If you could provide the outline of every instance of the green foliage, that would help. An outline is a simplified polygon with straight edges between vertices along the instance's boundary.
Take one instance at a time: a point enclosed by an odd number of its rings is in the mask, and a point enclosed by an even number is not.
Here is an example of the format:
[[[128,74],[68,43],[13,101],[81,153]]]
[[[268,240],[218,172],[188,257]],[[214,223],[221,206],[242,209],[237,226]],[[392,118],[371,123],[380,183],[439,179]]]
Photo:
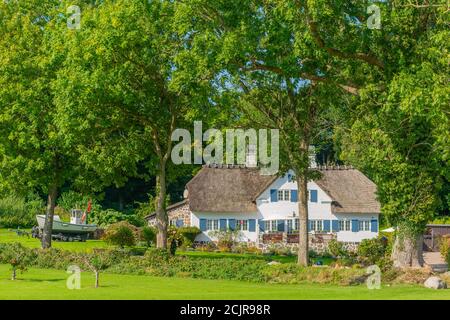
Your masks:
[[[178,228],[178,232],[180,233],[183,238],[182,240],[182,244],[184,247],[188,247],[192,248],[193,247],[196,236],[200,234],[201,230],[197,227],[190,226],[188,227],[184,227]]]
[[[175,255],[177,248],[181,246],[183,242],[183,237],[178,228],[171,226],[168,229],[167,233],[168,237],[167,240],[169,248],[170,254]]]
[[[241,232],[238,230],[233,230],[229,229],[227,230],[217,230],[211,231],[210,230],[209,235],[214,238],[217,239],[217,246],[219,250],[227,252],[231,252],[233,248],[237,245],[242,236]]]
[[[376,264],[379,265],[381,261],[385,256],[387,252],[386,253],[387,246],[385,242],[381,239],[377,238],[371,239],[364,239],[359,245],[357,251],[358,257],[361,262],[366,265],[372,265]]]
[[[103,227],[106,227],[112,224],[116,224],[116,223],[124,221],[129,223],[135,226],[139,226],[143,224],[142,219],[132,213],[125,213],[111,209],[107,209],[105,210],[99,210],[95,211],[91,214],[89,219],[90,223],[93,223]]]
[[[34,226],[36,223],[36,214],[42,214],[44,207],[42,200],[35,196],[31,197],[24,198],[17,196],[8,195],[0,198],[0,226],[8,228],[15,228],[19,227],[28,228]]]
[[[141,233],[141,237],[145,242],[148,247],[149,247],[155,243],[156,241],[157,230],[153,227],[146,226],[142,228]]]
[[[87,208],[89,200],[93,201],[91,205],[92,207],[92,211],[96,211],[101,209],[101,207],[98,203],[96,199],[92,199],[92,197],[88,195],[84,195],[80,193],[71,190],[61,194],[57,201],[57,205],[68,211],[72,209],[80,209],[84,210]]]
[[[12,271],[12,280],[16,280],[16,271],[19,270],[23,272],[27,270],[27,269],[33,262],[35,258],[35,254],[34,251],[25,247],[19,243],[12,243],[14,244],[4,245],[0,246],[0,262],[11,265]]]
[[[366,278],[364,269],[354,268],[345,269],[327,268],[301,267],[294,264],[283,264],[279,265],[275,265],[270,268],[263,269],[263,274],[267,282],[274,283],[287,283],[294,284],[307,283],[330,284],[345,286],[359,284],[365,281]]]
[[[450,216],[438,216],[440,217],[436,217],[429,223],[432,224],[450,224]]]
[[[134,246],[136,242],[136,229],[130,224],[126,222],[119,222],[109,226],[105,231],[104,240],[109,243],[113,245],[120,246],[118,247],[123,248],[126,246]]]
[[[440,240],[440,252],[443,258],[447,263],[450,267],[450,236],[442,236]]]
[[[334,239],[333,239],[329,241],[328,246],[328,250],[331,255],[336,258],[338,258],[347,255],[347,251],[345,248],[343,243],[338,241]]]

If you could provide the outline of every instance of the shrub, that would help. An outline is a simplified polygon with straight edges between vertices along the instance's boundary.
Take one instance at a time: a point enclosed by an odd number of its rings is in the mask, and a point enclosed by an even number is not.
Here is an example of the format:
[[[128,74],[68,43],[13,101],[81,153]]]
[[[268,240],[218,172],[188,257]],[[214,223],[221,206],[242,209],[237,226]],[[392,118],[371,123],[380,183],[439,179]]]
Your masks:
[[[71,265],[77,261],[78,261],[78,254],[74,252],[53,248],[48,249],[39,249],[36,251],[37,255],[34,265],[37,267],[42,268],[67,269]]]
[[[155,244],[156,240],[157,231],[154,227],[150,227],[146,226],[147,227],[143,227],[141,231],[141,237],[144,241],[149,248],[154,242]]]
[[[329,241],[328,246],[328,250],[331,255],[336,258],[344,257],[348,255],[348,251],[345,248],[344,244],[334,239],[333,239]]]
[[[12,243],[14,244],[4,245],[0,248],[0,262],[10,264],[12,269],[12,273],[11,280],[16,280],[16,273],[18,269],[23,272],[27,270],[27,267],[31,265],[34,261],[36,255],[35,255],[34,251],[24,247],[24,246],[19,243]]]
[[[118,247],[123,248],[126,246],[134,246],[136,242],[136,237],[138,232],[137,228],[127,222],[123,221],[115,224],[110,225],[106,230],[104,237],[103,237],[105,241],[113,245],[120,246]]]
[[[192,248],[196,237],[201,233],[200,229],[196,227],[182,227],[178,229],[178,231],[182,237],[182,242],[184,247],[190,247]]]
[[[183,239],[183,238],[178,228],[171,226],[168,230],[168,239],[167,239],[170,252],[173,255],[175,255],[177,248],[182,245]]]
[[[440,252],[443,258],[447,263],[449,266],[450,264],[450,236],[446,235],[448,236],[442,236],[440,242]]]
[[[384,257],[386,253],[386,245],[384,244],[382,239],[376,238],[371,239],[364,239],[359,245],[357,251],[358,257],[360,262],[366,265],[380,264],[380,262]]]
[[[357,268],[347,269],[338,269],[326,267],[322,268],[308,267],[301,267],[293,263],[276,265],[264,269],[263,272],[266,281],[272,283],[285,283],[294,284],[307,283],[329,284],[342,285],[351,285],[360,283],[365,280],[365,270]]]
[[[34,226],[36,223],[36,215],[42,213],[44,209],[44,205],[41,199],[35,195],[31,195],[27,197],[23,198],[17,196],[9,195],[4,197],[0,198],[0,226],[7,228],[15,228],[19,227],[28,228]]]
[[[241,232],[238,230],[233,230],[229,229],[227,230],[217,230],[209,232],[210,236],[217,239],[217,247],[218,247],[220,251],[229,252],[231,252],[233,247],[237,245],[238,244],[241,237]]]

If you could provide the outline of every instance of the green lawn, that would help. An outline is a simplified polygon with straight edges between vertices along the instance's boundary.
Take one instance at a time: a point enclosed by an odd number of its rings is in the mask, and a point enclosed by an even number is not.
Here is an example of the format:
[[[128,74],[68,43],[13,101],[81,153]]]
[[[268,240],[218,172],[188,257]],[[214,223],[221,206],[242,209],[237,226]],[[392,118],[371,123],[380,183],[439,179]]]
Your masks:
[[[109,246],[103,241],[99,240],[89,240],[85,242],[63,242],[53,241],[52,244],[53,247],[72,251],[83,252],[87,252],[92,251],[93,248],[105,248]],[[18,236],[14,231],[10,231],[7,229],[0,229],[0,243],[7,243],[18,242],[29,248],[40,248],[41,246],[39,239],[35,239],[31,237],[22,236]]]
[[[383,287],[379,290],[369,290],[364,286],[344,287],[316,285],[294,285],[260,284],[232,281],[191,279],[187,278],[165,278],[142,276],[107,274],[102,274],[100,280],[101,287],[97,289],[93,288],[94,280],[93,275],[89,273],[82,273],[81,280],[82,288],[78,290],[70,290],[66,288],[66,280],[68,276],[63,270],[31,269],[27,272],[18,275],[18,280],[14,281],[9,280],[10,272],[9,266],[0,265],[0,299],[125,299],[213,299],[218,300],[241,299],[450,299],[450,290],[432,290],[417,286],[401,286]]]

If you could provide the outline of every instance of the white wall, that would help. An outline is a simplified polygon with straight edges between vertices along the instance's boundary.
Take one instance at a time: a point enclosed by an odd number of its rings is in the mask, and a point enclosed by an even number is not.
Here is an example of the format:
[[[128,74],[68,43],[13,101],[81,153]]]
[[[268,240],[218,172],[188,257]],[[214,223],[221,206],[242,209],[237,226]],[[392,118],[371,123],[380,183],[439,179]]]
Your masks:
[[[339,231],[337,234],[337,240],[343,242],[360,242],[364,239],[369,239],[374,238],[378,236],[378,232],[364,231],[353,232],[351,231]],[[337,219],[342,219],[342,220],[346,219],[351,220],[355,219],[358,220],[372,220],[374,219],[378,221],[378,229],[379,227],[379,218],[378,214],[336,214]]]
[[[287,175],[279,178],[260,195],[257,200],[257,206],[262,219],[266,220],[279,219],[284,219],[293,216],[294,211],[297,218],[298,216],[298,203],[295,202],[285,201],[270,202],[270,189],[280,189],[297,190],[297,184],[295,181],[289,182]],[[316,183],[311,181],[307,184],[308,190],[318,190],[318,202],[316,203],[308,201],[309,219],[330,219],[331,211],[331,199]],[[293,175],[292,170],[288,173]]]

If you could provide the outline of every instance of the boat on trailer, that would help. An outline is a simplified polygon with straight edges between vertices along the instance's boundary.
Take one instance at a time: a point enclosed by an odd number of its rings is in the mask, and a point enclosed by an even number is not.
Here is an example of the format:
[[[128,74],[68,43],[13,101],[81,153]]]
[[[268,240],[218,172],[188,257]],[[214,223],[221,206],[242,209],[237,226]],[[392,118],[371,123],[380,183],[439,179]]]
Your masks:
[[[86,224],[86,220],[82,218],[85,217],[85,213],[82,210],[75,209],[71,210],[70,223],[62,221],[58,215],[54,215],[52,230],[52,238],[56,240],[67,241],[86,241],[89,235],[97,230],[97,225],[93,224]],[[32,236],[40,238],[43,232],[46,216],[44,215],[37,215],[36,217],[38,224],[37,230],[34,231]]]

